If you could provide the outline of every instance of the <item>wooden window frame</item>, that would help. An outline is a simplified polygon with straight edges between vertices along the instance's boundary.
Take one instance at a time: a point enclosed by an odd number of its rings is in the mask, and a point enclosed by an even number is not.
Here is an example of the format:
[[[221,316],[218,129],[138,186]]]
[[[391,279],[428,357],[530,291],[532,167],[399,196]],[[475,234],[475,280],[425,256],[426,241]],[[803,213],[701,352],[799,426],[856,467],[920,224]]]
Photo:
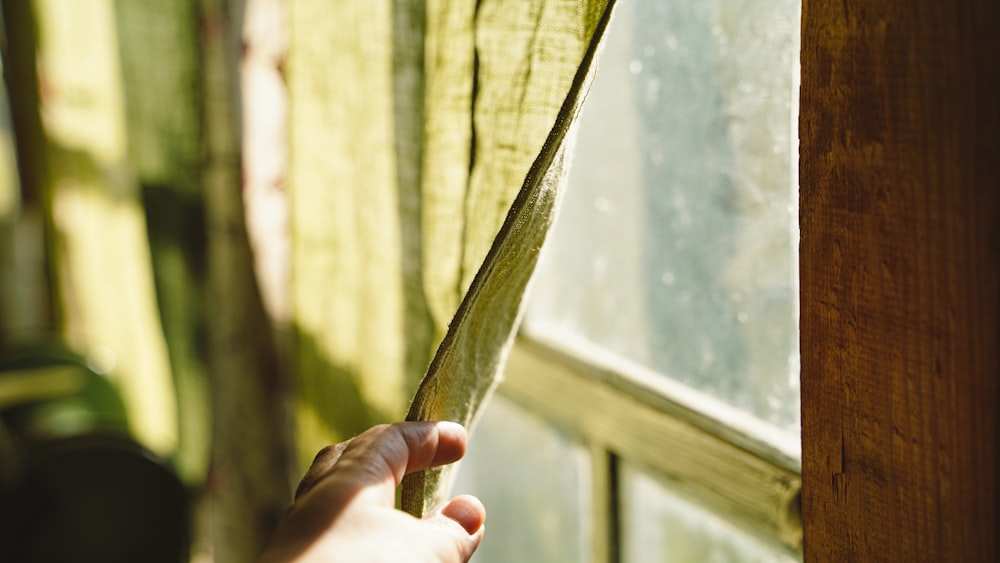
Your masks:
[[[800,511],[801,479],[796,445],[770,442],[768,427],[737,409],[590,345],[522,333],[511,353],[500,393],[580,441],[590,452],[592,481],[592,550],[594,563],[618,561],[618,468],[621,461],[645,469],[677,484],[681,492],[707,507],[738,518],[743,525],[793,552],[801,548],[802,530]]]

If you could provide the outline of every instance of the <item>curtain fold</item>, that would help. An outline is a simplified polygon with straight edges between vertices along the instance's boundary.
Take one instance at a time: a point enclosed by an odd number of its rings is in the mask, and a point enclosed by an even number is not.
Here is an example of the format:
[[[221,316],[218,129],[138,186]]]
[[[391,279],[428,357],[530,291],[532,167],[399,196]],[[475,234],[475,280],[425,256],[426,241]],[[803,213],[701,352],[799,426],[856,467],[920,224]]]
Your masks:
[[[37,145],[18,171],[30,180],[44,206],[46,238],[51,237],[50,282],[55,288],[53,334],[37,336],[45,343],[58,335],[112,381],[123,396],[133,436],[185,479],[192,495],[192,507],[211,507],[195,515],[194,552],[210,543],[216,561],[250,561],[256,556],[286,507],[290,491],[290,435],[286,432],[283,372],[256,285],[244,224],[240,187],[239,98],[235,85],[240,0],[90,0],[82,1],[3,2],[6,30],[16,30],[6,55],[23,58],[21,66],[35,62],[27,55],[37,50],[37,80],[9,82],[24,90],[37,89],[37,97],[14,110],[40,116]],[[88,429],[70,425],[64,431],[82,432]]]
[[[21,26],[37,26],[37,45],[18,45],[25,49],[37,49],[38,106],[18,109],[40,114],[42,129],[39,149],[44,155],[34,157],[20,172],[41,181],[37,186],[44,203],[52,263],[48,267],[55,293],[56,324],[69,345],[90,355],[117,385],[128,408],[132,430],[142,443],[163,456],[173,452],[176,444],[176,406],[173,399],[169,359],[155,299],[150,246],[146,237],[145,213],[127,153],[128,141],[114,7],[111,0],[66,3],[49,0],[37,0],[23,10]],[[34,87],[18,83],[18,88]]]
[[[290,214],[292,321],[296,337],[297,387],[296,422],[301,465],[306,465],[319,447],[359,433],[374,423],[400,417],[405,406],[402,260],[393,117],[392,7],[390,2],[297,0],[288,4],[290,33],[287,61]]]
[[[197,32],[197,5],[189,0],[155,1],[119,0],[113,3],[119,60],[121,64],[128,155],[140,201],[145,210],[152,272],[177,403],[178,441],[175,459],[179,471],[188,483],[200,483],[207,475],[210,453],[211,414],[206,349],[201,343],[205,333],[206,238],[202,167],[206,150],[202,117],[202,73]]]
[[[412,402],[407,416],[409,420],[454,420],[472,428],[499,381],[523,311],[524,298],[564,190],[576,122],[596,67],[595,60],[615,2],[602,2],[603,10],[594,10],[596,3],[539,2],[538,10],[507,21],[512,11],[500,1],[493,6],[502,16],[496,26],[524,30],[523,24],[533,18],[534,29],[524,35],[527,48],[520,60],[507,58],[509,42],[486,37],[477,53],[496,56],[498,91],[494,100],[484,91],[482,101],[493,108],[484,112],[496,120],[496,138],[482,140],[487,150],[480,153],[477,134],[476,155],[487,154],[482,167],[474,166],[470,192],[476,188],[466,205],[466,221],[473,225],[496,225],[496,211],[505,210],[498,230],[467,229],[467,255],[473,260],[462,268],[464,275],[469,277],[473,264],[480,264]],[[403,482],[402,507],[418,517],[446,499],[455,465],[409,475]],[[502,154],[520,140],[527,150],[510,159],[488,158],[495,151]],[[529,154],[533,160],[525,175],[518,167]],[[552,103],[561,95],[557,113],[551,119]],[[532,141],[543,138],[541,147],[531,152]],[[484,257],[478,259],[484,245],[489,245]],[[503,198],[511,193],[516,194],[510,203]],[[484,178],[477,187],[476,171]],[[510,94],[517,94],[514,106]]]
[[[288,0],[288,53],[272,69],[286,78],[288,166],[274,188],[289,195],[289,323],[296,339],[286,367],[258,292],[242,214],[236,65],[243,0],[90,0],[86,2],[3,2],[11,44],[20,47],[6,74],[38,67],[38,78],[7,83],[30,94],[13,121],[40,115],[37,134],[17,126],[20,144],[19,171],[26,186],[36,186],[45,209],[46,236],[52,236],[53,325],[78,349],[98,352],[122,391],[139,441],[172,460],[194,488],[205,487],[215,515],[209,518],[216,560],[248,560],[255,552],[287,497],[284,373],[296,373],[295,422],[299,466],[308,464],[316,450],[379,423],[409,417],[451,419],[471,426],[496,384],[518,323],[523,297],[559,199],[572,130],[614,0]],[[416,513],[440,496],[447,476],[432,474],[407,483],[407,506]]]
[[[497,382],[520,315],[522,300],[560,194],[570,132],[582,102],[613,1],[504,0],[341,2],[298,0],[290,4],[291,33],[288,60],[293,317],[298,335],[298,426],[303,463],[319,446],[357,433],[372,423],[402,418],[411,395],[410,418],[456,420],[471,426]],[[448,481],[436,472],[423,482],[409,480],[405,488],[408,508],[418,513],[446,487]]]

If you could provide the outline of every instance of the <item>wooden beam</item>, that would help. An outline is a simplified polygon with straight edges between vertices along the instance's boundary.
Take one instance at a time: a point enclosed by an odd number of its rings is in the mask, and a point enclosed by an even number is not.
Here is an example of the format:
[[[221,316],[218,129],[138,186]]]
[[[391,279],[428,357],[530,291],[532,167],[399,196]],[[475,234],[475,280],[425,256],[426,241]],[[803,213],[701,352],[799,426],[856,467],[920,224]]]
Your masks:
[[[1000,85],[1000,4],[994,0],[964,0],[956,2],[877,2],[806,0],[803,9],[801,115],[801,294],[803,506],[805,561],[997,561],[997,409],[1000,327],[1000,104],[997,92]]]

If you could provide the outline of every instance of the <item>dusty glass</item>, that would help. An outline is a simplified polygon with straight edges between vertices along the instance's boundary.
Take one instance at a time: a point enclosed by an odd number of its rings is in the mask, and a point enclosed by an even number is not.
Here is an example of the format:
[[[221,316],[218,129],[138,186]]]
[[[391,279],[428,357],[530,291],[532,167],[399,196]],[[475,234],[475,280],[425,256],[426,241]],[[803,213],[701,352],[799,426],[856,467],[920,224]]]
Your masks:
[[[543,561],[551,563],[586,563],[592,560],[588,551],[590,543],[590,467],[586,450],[573,440],[502,396],[496,396],[491,401],[480,422],[475,428],[468,453],[461,463],[453,493],[475,494],[487,506],[487,534],[475,557],[476,563],[502,563],[518,561]]]
[[[736,524],[733,519],[716,513],[688,500],[671,489],[668,485],[633,467],[625,465],[622,472],[623,507],[621,533],[622,563],[793,563],[800,560],[800,555],[791,552],[773,540],[757,535],[753,530]]]
[[[584,107],[564,206],[541,264],[525,323],[526,332],[557,341],[561,336],[580,337],[724,401],[790,433],[798,433],[797,254],[797,162],[798,0],[640,0],[619,3],[593,88]]]

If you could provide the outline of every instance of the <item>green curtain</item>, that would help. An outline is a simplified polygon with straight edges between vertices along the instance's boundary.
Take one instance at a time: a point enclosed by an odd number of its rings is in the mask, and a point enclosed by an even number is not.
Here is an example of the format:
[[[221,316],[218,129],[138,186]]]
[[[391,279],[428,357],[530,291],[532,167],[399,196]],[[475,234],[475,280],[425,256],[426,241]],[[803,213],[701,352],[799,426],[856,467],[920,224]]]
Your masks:
[[[401,418],[412,395],[409,418],[454,420],[471,425],[497,383],[518,322],[523,296],[557,205],[574,125],[613,2],[534,0],[347,1],[297,0],[291,3],[288,63],[293,317],[298,335],[298,402],[296,413],[303,462],[323,444],[355,434],[373,423]],[[449,479],[436,472],[411,478],[404,487],[405,505],[416,514],[441,498]]]
[[[24,190],[37,194],[45,208],[50,267],[58,326],[46,328],[59,330],[70,345],[90,353],[93,361],[115,381],[132,413],[133,431],[143,443],[159,454],[170,454],[176,446],[176,406],[173,398],[169,361],[156,306],[150,250],[146,235],[145,218],[128,158],[121,68],[118,56],[114,11],[110,0],[64,1],[38,0],[28,3],[4,2],[5,24],[10,45],[8,55],[37,67],[37,83],[7,80],[13,102],[31,96],[39,107],[11,107],[16,119],[41,114],[45,140],[19,145],[22,180],[30,184]],[[14,92],[38,87],[39,93],[29,96]],[[19,136],[25,134],[24,127],[14,129]],[[27,40],[23,36],[30,31],[36,36]]]
[[[41,208],[52,317],[40,333],[36,325],[22,342],[58,336],[108,374],[123,396],[134,438],[168,460],[190,487],[195,518],[194,552],[211,551],[216,561],[253,561],[286,508],[291,488],[290,434],[285,419],[285,380],[275,340],[258,292],[243,219],[237,74],[242,1],[236,0],[4,0],[5,77],[10,96],[22,192],[34,196]],[[17,268],[19,285],[30,286],[36,281]],[[20,254],[36,240],[14,239]],[[11,270],[6,252],[0,268]]]
[[[354,435],[374,423],[410,418],[452,419],[471,426],[498,380],[521,313],[522,298],[559,199],[573,131],[613,0],[268,0],[268,9],[283,16],[289,46],[276,65],[286,83],[288,159],[283,182],[290,202],[289,318],[294,343],[287,350],[264,307],[253,270],[241,198],[239,68],[244,10],[262,0],[4,0],[5,74],[10,98],[24,208],[40,208],[47,281],[48,327],[104,367],[121,390],[137,439],[172,462],[210,509],[199,520],[196,547],[210,541],[216,561],[251,561],[286,504],[293,473],[291,431],[300,471],[320,446]],[[406,483],[406,508],[418,513],[442,494],[448,477],[434,472]],[[291,425],[284,419],[289,379],[295,386]],[[14,293],[3,287],[4,321]],[[3,231],[0,243],[25,246]],[[3,251],[5,269],[16,252]]]

